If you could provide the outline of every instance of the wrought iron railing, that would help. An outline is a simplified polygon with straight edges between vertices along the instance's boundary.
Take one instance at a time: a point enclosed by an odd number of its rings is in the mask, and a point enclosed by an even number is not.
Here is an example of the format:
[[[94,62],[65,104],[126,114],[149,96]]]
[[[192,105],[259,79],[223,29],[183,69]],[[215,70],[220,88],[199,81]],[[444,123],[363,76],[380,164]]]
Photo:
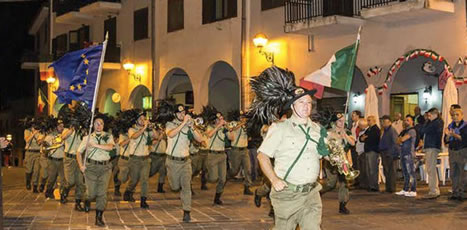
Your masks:
[[[317,17],[321,17],[337,15],[346,16],[359,16],[362,9],[370,8],[374,8],[383,6],[388,5],[394,2],[403,2],[407,0],[286,0],[284,9],[285,11],[285,24],[307,21]]]
[[[102,2],[110,2],[119,3],[122,1],[120,0],[55,0],[53,8],[56,13],[57,16],[59,16],[67,13],[73,11],[79,11],[80,8],[93,3],[101,1]]]

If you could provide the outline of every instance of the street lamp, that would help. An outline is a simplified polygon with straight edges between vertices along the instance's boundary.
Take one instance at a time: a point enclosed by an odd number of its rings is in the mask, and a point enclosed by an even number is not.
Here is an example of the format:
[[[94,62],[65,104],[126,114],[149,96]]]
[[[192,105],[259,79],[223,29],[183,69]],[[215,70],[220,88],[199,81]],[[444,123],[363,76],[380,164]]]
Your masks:
[[[140,82],[141,80],[141,74],[139,73],[133,73],[133,68],[134,70],[135,66],[131,61],[127,60],[123,62],[123,68],[127,71],[129,76],[133,76],[134,80]]]
[[[259,48],[259,53],[265,56],[265,57],[267,61],[272,63],[273,66],[274,64],[274,52],[269,52],[264,50],[268,42],[268,39],[266,35],[262,33],[259,33],[254,37],[253,42],[253,43],[256,48]]]

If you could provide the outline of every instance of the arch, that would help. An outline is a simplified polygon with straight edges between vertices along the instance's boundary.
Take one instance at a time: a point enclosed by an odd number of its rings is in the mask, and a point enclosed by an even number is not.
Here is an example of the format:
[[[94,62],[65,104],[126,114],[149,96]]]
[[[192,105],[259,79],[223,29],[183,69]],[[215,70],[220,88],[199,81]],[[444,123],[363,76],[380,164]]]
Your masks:
[[[224,61],[217,61],[209,68],[210,72],[208,76],[209,76],[208,87],[208,104],[214,106],[221,112],[225,114],[230,111],[240,109],[240,86],[237,73],[233,67],[228,63]]]
[[[433,107],[441,109],[442,103],[442,91],[438,90],[438,77],[445,71],[449,71],[448,74],[451,73],[450,67],[442,56],[440,56],[434,52],[425,50],[420,55],[420,50],[408,52],[408,59],[404,60],[402,64],[397,64],[394,72],[390,76],[388,73],[387,83],[387,87],[389,89],[389,109],[391,116],[396,112],[400,112],[404,115],[410,114],[414,111],[412,107],[419,106],[423,112]],[[431,66],[434,67],[433,72],[428,73],[422,69],[427,63],[431,63]],[[425,100],[424,95],[424,91],[430,87],[431,85],[431,95],[429,99]],[[404,106],[400,106],[402,102]],[[433,55],[437,56],[435,59]]]
[[[53,103],[52,115],[54,115],[56,117],[61,108],[64,104],[60,103],[58,98],[56,98],[54,104]]]
[[[139,85],[135,87],[131,93],[129,98],[129,102],[130,108],[147,109],[151,109],[152,107],[152,98],[150,90],[147,87],[143,85]]]
[[[106,92],[104,102],[104,108],[103,112],[108,114],[114,116],[121,110],[121,105],[120,101],[116,103],[116,102],[113,101],[112,96],[116,93],[117,93],[114,89],[110,88],[106,90]]]
[[[190,78],[186,71],[181,68],[176,67],[167,72],[163,80],[159,91],[158,98],[161,99],[168,99],[172,101],[177,104],[182,104],[192,106],[194,105],[193,86]]]

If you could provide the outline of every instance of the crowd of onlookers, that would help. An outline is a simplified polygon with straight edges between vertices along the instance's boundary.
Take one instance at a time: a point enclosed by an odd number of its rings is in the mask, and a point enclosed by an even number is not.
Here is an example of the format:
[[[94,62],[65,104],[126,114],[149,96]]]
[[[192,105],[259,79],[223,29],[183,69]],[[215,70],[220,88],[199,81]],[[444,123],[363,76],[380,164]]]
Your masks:
[[[381,163],[385,180],[385,192],[411,197],[417,197],[416,184],[417,184],[416,169],[420,163],[424,162],[428,178],[429,191],[423,198],[434,199],[440,196],[440,192],[438,184],[439,180],[437,170],[438,156],[442,149],[444,143],[449,151],[450,178],[452,182],[452,194],[448,199],[462,201],[464,197],[464,167],[467,160],[467,128],[463,118],[462,108],[456,104],[451,106],[450,111],[452,122],[445,128],[438,109],[433,108],[422,114],[419,106],[414,109],[415,116],[407,115],[404,119],[400,113],[395,113],[393,119],[385,114],[380,120],[380,127],[375,116],[368,116],[363,119],[361,111],[353,111],[350,126],[353,137],[358,141],[351,149],[351,156],[354,169],[360,170],[360,175],[353,185],[360,189],[366,189],[371,192],[376,192],[380,190],[378,185],[379,175],[379,158]],[[401,169],[404,180],[403,188],[399,191],[396,190],[397,169]]]

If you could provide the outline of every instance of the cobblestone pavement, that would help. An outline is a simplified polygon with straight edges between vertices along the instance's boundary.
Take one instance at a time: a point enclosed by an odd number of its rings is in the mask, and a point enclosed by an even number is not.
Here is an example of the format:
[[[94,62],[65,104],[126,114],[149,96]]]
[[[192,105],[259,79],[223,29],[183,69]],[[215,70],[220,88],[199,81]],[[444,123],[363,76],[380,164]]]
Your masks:
[[[150,192],[149,199],[150,210],[143,210],[139,208],[139,202],[131,203],[121,201],[121,197],[114,197],[112,188],[109,193],[109,201],[103,218],[107,224],[106,229],[232,229],[270,229],[273,224],[272,218],[268,217],[269,205],[265,198],[261,208],[256,208],[253,203],[252,196],[243,196],[243,185],[239,182],[228,182],[223,200],[225,204],[221,206],[213,206],[214,186],[210,184],[208,192],[199,190],[199,180],[195,179],[193,187],[196,194],[193,197],[192,223],[181,223],[182,213],[180,202],[176,193],[168,192],[162,194]],[[445,186],[442,189],[442,196],[436,200],[427,200],[401,197],[391,194],[373,193],[357,190],[351,191],[351,200],[348,205],[352,214],[344,216],[337,213],[338,205],[336,192],[329,192],[323,196],[323,218],[322,229],[395,229],[399,230],[410,229],[467,229],[467,203],[448,201],[447,197],[449,187]],[[45,200],[43,194],[34,194],[24,188],[23,170],[18,168],[3,169],[4,184],[3,189],[4,229],[100,229],[94,226],[95,214],[93,209],[89,214],[73,211],[73,193],[69,198],[70,202],[62,206],[57,200]],[[419,186],[419,197],[426,193],[427,186],[423,184]],[[150,191],[156,191],[156,178],[151,178]],[[165,191],[170,190],[166,184]],[[139,197],[137,192],[134,197]]]

